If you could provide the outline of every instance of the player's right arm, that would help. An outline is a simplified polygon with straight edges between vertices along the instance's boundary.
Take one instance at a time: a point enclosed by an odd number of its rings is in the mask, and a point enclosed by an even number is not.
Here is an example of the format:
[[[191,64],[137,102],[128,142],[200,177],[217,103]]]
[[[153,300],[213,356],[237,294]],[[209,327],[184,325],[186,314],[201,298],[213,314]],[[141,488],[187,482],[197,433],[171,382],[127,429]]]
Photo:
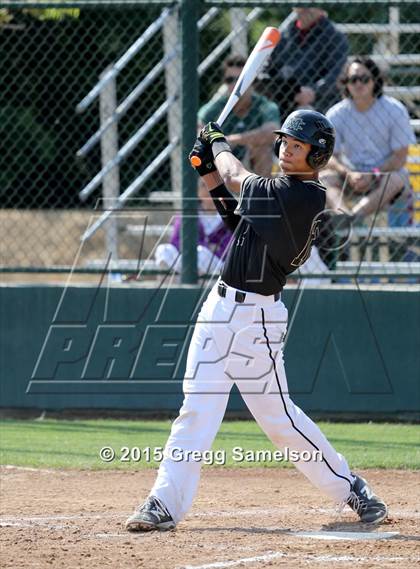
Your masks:
[[[200,136],[207,144],[211,146],[215,165],[221,178],[229,191],[240,194],[242,182],[251,174],[233,154],[231,148],[226,139],[223,133],[216,123],[209,123],[200,131]]]
[[[251,174],[231,152],[227,151],[223,151],[215,157],[215,164],[218,170],[220,176],[227,188],[232,192],[236,194],[240,193],[242,184],[245,179],[251,175]]]

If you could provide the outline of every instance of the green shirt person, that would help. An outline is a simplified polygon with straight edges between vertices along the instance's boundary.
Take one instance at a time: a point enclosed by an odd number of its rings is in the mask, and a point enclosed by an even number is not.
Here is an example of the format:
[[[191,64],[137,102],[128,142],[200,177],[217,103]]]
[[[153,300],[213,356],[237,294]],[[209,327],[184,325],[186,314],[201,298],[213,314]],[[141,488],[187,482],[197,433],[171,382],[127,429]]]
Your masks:
[[[223,129],[227,136],[228,141],[238,159],[245,161],[254,172],[262,176],[270,176],[272,167],[272,147],[275,137],[273,130],[278,129],[280,121],[278,106],[263,96],[256,93],[251,86],[240,99],[231,113],[223,124]],[[223,71],[224,82],[227,87],[227,95],[223,95],[201,107],[198,114],[199,128],[211,121],[216,121],[233,89],[246,61],[242,56],[233,55],[224,60]]]

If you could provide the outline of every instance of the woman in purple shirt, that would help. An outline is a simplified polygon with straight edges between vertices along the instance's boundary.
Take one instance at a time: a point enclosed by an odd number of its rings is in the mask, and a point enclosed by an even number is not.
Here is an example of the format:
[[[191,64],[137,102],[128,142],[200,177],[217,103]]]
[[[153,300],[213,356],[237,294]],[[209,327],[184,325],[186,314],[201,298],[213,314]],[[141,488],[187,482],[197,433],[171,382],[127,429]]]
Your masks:
[[[201,180],[198,191],[201,207],[197,217],[198,227],[197,266],[199,275],[201,275],[219,272],[223,263],[223,254],[231,238],[232,234],[217,213],[212,200],[203,186]],[[181,216],[177,216],[174,222],[173,231],[170,243],[162,244],[157,246],[155,254],[155,259],[159,268],[164,269],[172,269],[177,273],[181,272],[182,264],[182,256],[180,252],[180,237],[182,220]]]

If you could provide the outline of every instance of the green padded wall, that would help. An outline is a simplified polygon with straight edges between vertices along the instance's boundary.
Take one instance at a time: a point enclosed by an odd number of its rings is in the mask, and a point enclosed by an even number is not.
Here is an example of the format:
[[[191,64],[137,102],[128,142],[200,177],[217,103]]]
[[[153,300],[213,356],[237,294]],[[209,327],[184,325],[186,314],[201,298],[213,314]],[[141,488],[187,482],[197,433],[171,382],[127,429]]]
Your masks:
[[[182,377],[188,344],[203,294],[200,288],[179,286],[154,289],[126,286],[99,287],[87,286],[4,286],[0,287],[0,305],[1,407],[6,408],[36,408],[45,409],[86,408],[133,409],[152,411],[177,410],[182,400]],[[419,408],[420,347],[420,317],[418,292],[405,290],[360,290],[356,287],[346,290],[286,290],[282,298],[289,310],[289,330],[285,352],[285,359],[290,391],[296,403],[308,412],[331,413],[364,413],[392,415],[417,412]],[[241,398],[233,391],[228,410],[235,411],[244,409]]]

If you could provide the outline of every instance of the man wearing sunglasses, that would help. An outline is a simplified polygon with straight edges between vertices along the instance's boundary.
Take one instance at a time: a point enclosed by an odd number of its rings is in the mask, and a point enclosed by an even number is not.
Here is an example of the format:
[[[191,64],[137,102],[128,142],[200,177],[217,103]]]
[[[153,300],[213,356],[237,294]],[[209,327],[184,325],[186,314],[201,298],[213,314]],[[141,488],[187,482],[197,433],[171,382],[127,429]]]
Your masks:
[[[277,105],[260,94],[256,94],[251,86],[243,95],[223,125],[229,143],[238,159],[245,162],[250,169],[262,176],[270,176],[273,163],[272,147],[274,140],[273,130],[279,129],[280,119]],[[226,103],[246,62],[244,57],[237,55],[231,55],[223,62],[223,80],[226,87],[226,95],[218,96],[200,109],[198,116],[200,129],[209,121],[216,120]]]
[[[328,168],[321,176],[322,181],[327,188],[327,201],[331,207],[339,207],[358,217],[364,217],[386,207],[388,211],[388,222],[390,226],[404,226],[411,224],[411,191],[407,169],[403,168],[406,162],[409,144],[415,143],[415,136],[410,124],[409,114],[403,104],[393,98],[383,95],[383,78],[380,70],[372,59],[359,57],[349,61],[344,70],[342,80],[344,100],[331,108],[327,114],[336,129],[336,142],[334,154],[329,163]]]

